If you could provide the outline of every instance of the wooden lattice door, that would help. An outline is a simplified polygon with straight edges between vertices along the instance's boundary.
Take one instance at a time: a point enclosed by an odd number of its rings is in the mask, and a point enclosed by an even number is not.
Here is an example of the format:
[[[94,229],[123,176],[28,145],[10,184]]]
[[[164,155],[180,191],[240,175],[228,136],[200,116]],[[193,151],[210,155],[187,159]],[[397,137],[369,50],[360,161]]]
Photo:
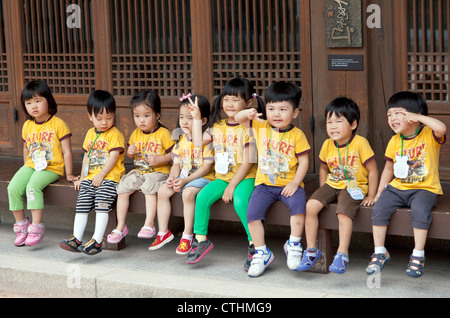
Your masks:
[[[401,36],[396,38],[397,51],[396,55],[397,65],[397,90],[408,90],[417,92],[423,95],[429,107],[429,115],[439,119],[450,128],[450,104],[449,81],[449,53],[448,48],[450,13],[450,0],[402,0],[396,2],[396,11],[400,15],[396,26]],[[441,147],[440,164],[440,174],[441,180],[450,181],[450,145],[448,141]]]

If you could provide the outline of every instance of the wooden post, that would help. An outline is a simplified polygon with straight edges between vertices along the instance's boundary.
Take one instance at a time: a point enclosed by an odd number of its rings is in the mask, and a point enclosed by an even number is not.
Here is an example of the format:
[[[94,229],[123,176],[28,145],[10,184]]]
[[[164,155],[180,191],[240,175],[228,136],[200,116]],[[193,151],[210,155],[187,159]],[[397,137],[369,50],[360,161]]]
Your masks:
[[[213,87],[213,32],[212,27],[211,4],[211,0],[191,0],[190,4],[191,8],[192,24],[191,23],[192,39],[193,69],[194,89],[195,94],[200,94],[205,96],[212,97],[214,92]]]

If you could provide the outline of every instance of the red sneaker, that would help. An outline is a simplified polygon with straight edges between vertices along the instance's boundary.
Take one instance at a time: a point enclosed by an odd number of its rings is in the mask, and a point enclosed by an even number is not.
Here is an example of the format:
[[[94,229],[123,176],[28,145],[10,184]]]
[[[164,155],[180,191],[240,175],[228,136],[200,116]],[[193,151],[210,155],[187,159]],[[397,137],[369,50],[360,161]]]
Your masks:
[[[153,242],[148,249],[151,250],[155,250],[160,248],[171,241],[174,237],[170,230],[164,235],[157,235],[156,239]]]
[[[189,253],[190,250],[192,245],[193,237],[191,240],[185,239],[187,238],[182,238],[176,250],[176,253],[180,255],[184,255],[188,253]]]

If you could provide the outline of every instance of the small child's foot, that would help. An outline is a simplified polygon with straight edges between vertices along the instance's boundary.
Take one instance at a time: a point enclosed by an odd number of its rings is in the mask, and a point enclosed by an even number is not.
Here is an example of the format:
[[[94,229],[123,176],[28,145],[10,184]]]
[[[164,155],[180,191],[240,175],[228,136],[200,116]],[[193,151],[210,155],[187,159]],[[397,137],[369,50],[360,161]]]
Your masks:
[[[137,236],[138,236],[138,238],[146,239],[150,239],[154,237],[156,234],[156,230],[154,226],[153,227],[149,227],[145,226],[143,227],[142,227]]]
[[[417,278],[422,276],[424,272],[425,261],[425,257],[417,257],[412,255],[411,254],[409,263],[406,270],[406,274],[411,277]]]
[[[27,246],[32,246],[32,247],[36,246],[40,243],[43,238],[45,234],[45,228],[43,224],[39,224],[30,224],[27,230],[28,234],[24,244]]]
[[[186,258],[186,263],[191,264],[197,263],[198,262],[204,258],[207,253],[211,250],[212,250],[214,245],[208,240],[200,242],[197,241],[197,239],[194,239],[191,249],[189,253]]]
[[[301,261],[299,267],[298,265],[297,271],[305,271],[311,268],[316,261],[322,254],[320,250],[318,249],[307,249],[304,253]]]
[[[77,239],[72,235],[71,238],[62,240],[59,244],[59,246],[63,249],[67,251],[74,252],[80,252],[79,247],[82,246],[82,242]]]
[[[371,259],[366,269],[366,273],[369,275],[381,272],[386,264],[390,261],[390,256],[388,252],[386,251],[385,253],[376,254],[376,253],[372,254]]]
[[[337,253],[334,258],[333,263],[329,266],[329,270],[335,273],[340,274],[344,273],[346,271],[348,263],[349,263],[349,258],[347,254],[339,253]]]
[[[261,249],[257,249],[259,250],[256,250],[252,260],[251,265],[248,271],[248,276],[251,277],[258,277],[262,275],[267,267],[274,261],[274,256],[272,252],[268,249],[265,251]]]
[[[88,243],[83,246],[83,245],[78,248],[79,250],[88,255],[93,255],[97,254],[101,252],[103,248],[102,249],[103,244],[101,243],[97,243],[95,239],[93,237]]]
[[[290,242],[290,240],[288,240],[284,245],[283,249],[287,257],[287,265],[290,270],[296,271],[300,264],[302,257],[302,253],[303,251],[302,246],[300,242]]]
[[[28,217],[23,220],[15,223],[13,227],[14,233],[15,231],[16,236],[15,243],[14,241],[15,246],[23,246],[27,237],[28,233],[27,231],[29,226],[31,223]]]
[[[154,241],[150,246],[148,249],[150,250],[154,250],[158,249],[162,247],[166,244],[170,242],[174,237],[170,230],[164,234],[160,235],[157,235],[156,239]]]
[[[255,253],[255,249],[254,244],[252,244],[248,246],[248,256],[245,263],[244,264],[244,270],[247,271],[249,270],[253,257]]]

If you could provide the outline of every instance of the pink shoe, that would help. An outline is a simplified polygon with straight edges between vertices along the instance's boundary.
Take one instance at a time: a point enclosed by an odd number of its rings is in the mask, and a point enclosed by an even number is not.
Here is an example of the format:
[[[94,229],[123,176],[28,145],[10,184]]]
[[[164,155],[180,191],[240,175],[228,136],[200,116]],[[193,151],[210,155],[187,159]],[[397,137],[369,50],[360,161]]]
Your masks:
[[[116,244],[120,242],[128,233],[129,232],[127,226],[125,225],[123,232],[120,231],[115,229],[115,230],[111,231],[113,232],[107,236],[107,242],[112,244]]]
[[[45,229],[43,224],[38,225],[34,224],[30,224],[27,231],[28,231],[28,235],[25,241],[25,245],[28,246],[37,246],[43,238],[45,233]]]
[[[137,236],[139,237],[137,238],[149,239],[155,236],[156,232],[156,230],[154,226],[152,228],[144,226],[139,232]]]
[[[23,246],[27,237],[28,233],[27,230],[31,222],[30,222],[29,218],[26,218],[24,224],[21,224],[21,225],[16,222],[13,227],[14,232],[15,232],[16,236],[15,243],[14,241],[15,246]]]

